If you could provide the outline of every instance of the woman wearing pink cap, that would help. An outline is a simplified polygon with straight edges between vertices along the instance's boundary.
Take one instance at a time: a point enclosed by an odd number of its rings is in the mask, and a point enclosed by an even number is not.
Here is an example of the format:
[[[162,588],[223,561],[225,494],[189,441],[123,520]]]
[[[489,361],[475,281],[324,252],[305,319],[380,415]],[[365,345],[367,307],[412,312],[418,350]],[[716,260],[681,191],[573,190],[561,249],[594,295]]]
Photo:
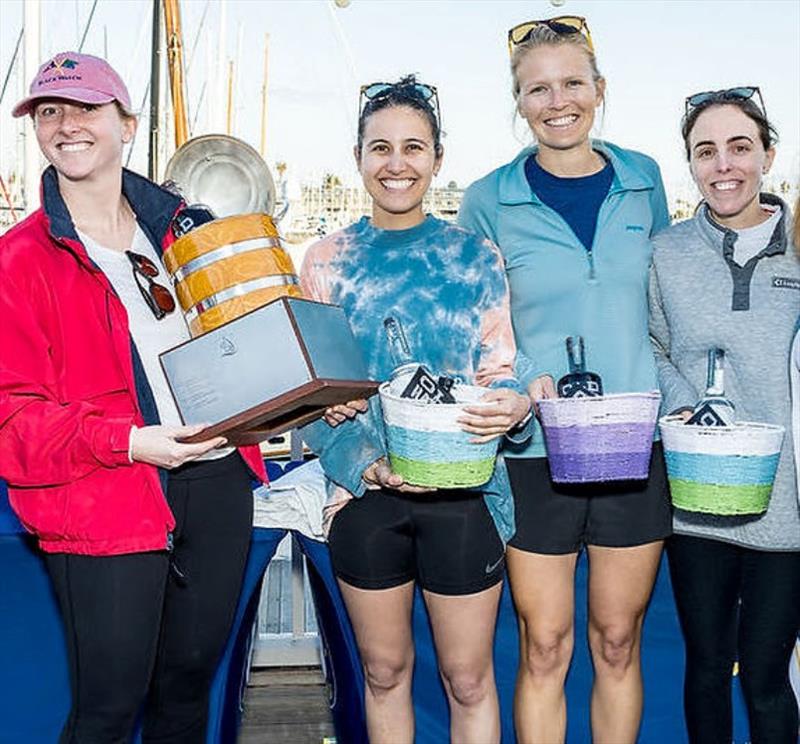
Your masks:
[[[237,451],[218,438],[191,445],[180,441],[203,427],[183,427],[158,362],[159,353],[189,338],[161,264],[161,253],[175,238],[173,226],[186,206],[179,198],[122,167],[122,151],[137,129],[127,89],[115,71],[103,59],[67,51],[42,65],[26,98],[13,109],[14,116],[31,115],[40,149],[50,164],[42,176],[41,207],[0,239],[0,477],[8,481],[10,502],[25,526],[37,536],[63,613],[73,701],[61,742],[127,742],[143,704],[143,741],[203,742],[209,687],[233,617],[249,544],[252,510],[251,479],[264,477],[263,463],[255,446]]]

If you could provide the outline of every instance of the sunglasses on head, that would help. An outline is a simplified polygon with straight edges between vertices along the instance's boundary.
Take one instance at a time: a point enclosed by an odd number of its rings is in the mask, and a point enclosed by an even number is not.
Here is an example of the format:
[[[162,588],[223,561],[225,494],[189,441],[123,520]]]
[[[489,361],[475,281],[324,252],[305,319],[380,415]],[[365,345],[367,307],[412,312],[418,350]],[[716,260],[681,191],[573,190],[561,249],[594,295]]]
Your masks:
[[[762,113],[766,116],[766,111],[762,95],[758,86],[739,86],[733,88],[701,92],[688,96],[685,100],[685,112],[687,115],[694,109],[705,104],[739,100],[750,100],[756,95],[758,99],[758,104]]]
[[[439,103],[437,90],[435,86],[419,83],[387,83],[377,82],[361,86],[359,101],[359,119],[368,102],[378,100],[396,92],[404,96],[416,99],[426,104],[433,110],[437,122],[441,124]]]
[[[167,288],[154,281],[153,277],[158,276],[159,271],[155,264],[146,256],[130,251],[124,252],[131,263],[135,281],[143,298],[157,320],[161,320],[175,309],[175,302],[173,296]]]
[[[585,37],[590,51],[594,52],[592,39],[585,17],[565,15],[549,19],[528,21],[511,28],[508,33],[508,41],[509,53],[513,52],[515,47],[528,41],[537,28],[545,26],[555,33],[561,35],[568,35],[578,33]]]

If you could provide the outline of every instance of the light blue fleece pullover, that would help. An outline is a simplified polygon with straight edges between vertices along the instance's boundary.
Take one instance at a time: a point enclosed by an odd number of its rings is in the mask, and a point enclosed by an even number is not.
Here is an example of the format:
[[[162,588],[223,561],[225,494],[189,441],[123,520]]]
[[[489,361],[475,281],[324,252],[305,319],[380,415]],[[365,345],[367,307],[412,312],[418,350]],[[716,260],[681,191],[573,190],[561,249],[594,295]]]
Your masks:
[[[515,159],[472,184],[465,193],[458,219],[460,224],[492,240],[501,249],[510,285],[512,318],[518,349],[517,374],[523,384],[546,372],[556,380],[568,372],[564,337],[581,334],[586,342],[587,367],[601,375],[606,393],[638,392],[658,389],[653,354],[648,335],[648,272],[652,256],[651,236],[669,224],[669,215],[659,168],[651,157],[596,140],[591,145],[611,162],[615,176],[608,194],[600,207],[593,244],[588,252],[559,214],[541,202],[531,190],[525,175],[525,161],[537,148],[526,148]],[[527,445],[506,444],[506,457],[545,457],[543,437],[537,426]]]

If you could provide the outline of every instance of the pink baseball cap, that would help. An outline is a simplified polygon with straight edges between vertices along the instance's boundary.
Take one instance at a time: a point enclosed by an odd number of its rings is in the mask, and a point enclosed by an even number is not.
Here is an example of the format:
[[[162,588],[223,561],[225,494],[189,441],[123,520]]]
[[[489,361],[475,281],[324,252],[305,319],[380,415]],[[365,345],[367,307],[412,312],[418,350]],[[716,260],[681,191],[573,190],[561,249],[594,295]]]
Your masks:
[[[97,104],[105,104],[117,100],[127,113],[132,113],[129,93],[123,81],[113,68],[102,58],[75,52],[62,52],[55,55],[41,66],[29,89],[29,95],[15,106],[12,111],[12,117],[20,117],[31,113],[37,101],[49,98],[59,98],[82,103]]]

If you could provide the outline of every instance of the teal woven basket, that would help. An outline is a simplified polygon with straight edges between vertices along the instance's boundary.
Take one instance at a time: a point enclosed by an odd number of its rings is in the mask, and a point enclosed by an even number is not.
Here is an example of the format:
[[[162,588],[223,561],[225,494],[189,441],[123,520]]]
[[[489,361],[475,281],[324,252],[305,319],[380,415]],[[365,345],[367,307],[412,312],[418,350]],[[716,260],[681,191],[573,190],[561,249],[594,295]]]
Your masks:
[[[724,516],[733,515],[758,515],[767,510],[778,465],[784,432],[781,426],[749,422],[743,422],[727,427],[686,426],[680,416],[666,416],[659,421],[673,505],[683,510]]]
[[[463,488],[484,485],[491,477],[494,469],[499,439],[483,444],[469,442],[475,435],[463,432],[456,420],[463,415],[463,405],[476,405],[487,389],[475,386],[459,385],[452,390],[457,402],[453,404],[433,404],[402,398],[390,392],[388,382],[378,388],[386,430],[389,458],[392,469],[409,484],[434,488]]]

